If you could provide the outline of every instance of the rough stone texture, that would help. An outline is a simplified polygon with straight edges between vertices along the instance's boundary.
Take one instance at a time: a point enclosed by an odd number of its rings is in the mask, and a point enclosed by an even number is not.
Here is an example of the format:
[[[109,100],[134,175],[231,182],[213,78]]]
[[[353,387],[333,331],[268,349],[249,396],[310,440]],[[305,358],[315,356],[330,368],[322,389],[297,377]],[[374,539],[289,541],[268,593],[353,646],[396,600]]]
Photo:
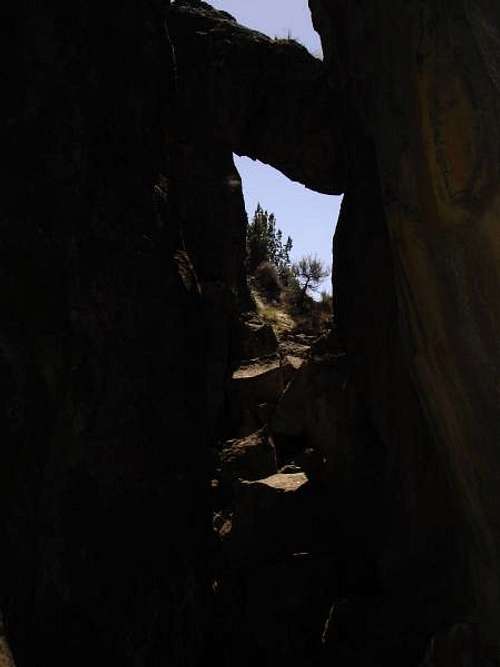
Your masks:
[[[225,520],[225,540],[249,587],[241,635],[258,647],[246,662],[305,662],[308,627],[287,638],[285,621],[264,633],[258,606],[293,616],[320,583],[303,570],[297,588],[299,603],[288,601],[276,559],[288,559],[299,550],[337,549],[330,567],[339,581],[325,639],[325,664],[416,665],[424,658],[435,667],[481,660],[500,651],[498,410],[499,342],[499,175],[500,9],[492,0],[364,2],[309,0],[323,41],[331,88],[322,65],[291,40],[269,40],[200,2],[179,2],[169,16],[167,3],[110,2],[96,6],[76,0],[56,12],[22,2],[2,9],[6,34],[4,122],[0,129],[5,173],[1,213],[0,434],[3,442],[0,481],[0,601],[17,665],[92,664],[194,667],[210,658],[209,636],[217,623],[210,605],[212,576],[208,450],[224,431],[229,390],[238,383],[247,386],[252,418],[260,425],[283,389],[283,364],[237,369],[244,356],[238,313],[252,309],[244,274],[246,214],[232,151],[258,158],[322,193],[347,190],[335,242],[336,317],[347,354],[351,444],[347,473],[336,483],[288,485],[301,476],[284,475],[242,486],[232,525]],[[322,597],[314,623],[315,643],[325,601]],[[280,589],[273,607],[264,596]],[[456,622],[473,620],[474,633]],[[172,30],[175,54],[165,28]]]
[[[242,360],[248,360],[273,354],[278,351],[278,341],[272,326],[266,323],[254,312],[244,313],[240,319],[240,327],[238,339],[240,344],[240,349],[239,358]]]
[[[301,343],[289,337],[285,339],[280,341],[280,352],[285,355],[290,355],[297,358],[306,359],[309,357],[311,346],[308,344]]]
[[[240,180],[232,159],[233,150],[250,153],[317,188],[330,191],[340,187],[339,157],[326,119],[331,101],[320,65],[297,44],[270,40],[240,28],[202,5],[198,15],[186,6],[171,17],[167,3],[110,3],[98,9],[79,2],[59,11],[27,10],[23,3],[6,12],[12,41],[9,58],[20,66],[5,92],[7,124],[1,130],[8,175],[2,207],[2,326],[0,330],[3,460],[0,494],[0,525],[3,557],[0,596],[18,666],[57,663],[89,665],[96,657],[110,665],[194,665],[208,650],[211,467],[208,450],[223,429],[229,378],[244,354],[238,314],[251,308],[244,270],[246,218]],[[271,390],[255,396],[255,414],[262,424],[284,386],[278,358]],[[256,348],[274,348],[274,338],[265,330]],[[270,91],[281,104],[265,109]],[[223,56],[227,76],[214,76]],[[165,27],[175,31],[175,54]],[[196,100],[203,98],[204,114],[197,114]],[[237,110],[231,132],[225,121]],[[204,20],[212,38],[202,38]]]
[[[362,163],[355,162],[361,179],[345,197],[334,241],[335,301],[337,328],[348,355],[348,386],[356,402],[349,401],[347,418],[353,426],[351,434],[343,432],[355,444],[348,458],[351,482],[343,487],[347,498],[351,498],[368,451],[379,476],[377,498],[383,497],[381,509],[370,516],[370,532],[377,536],[379,564],[377,578],[389,597],[396,596],[405,589],[408,602],[393,612],[399,617],[405,613],[413,615],[415,605],[420,605],[421,638],[447,623],[450,616],[463,614],[462,582],[465,576],[462,555],[462,537],[453,491],[443,462],[435,445],[412,380],[395,290],[393,262],[383,213],[377,189],[364,169],[372,163],[370,156],[359,147]],[[386,629],[389,647],[393,641],[389,622]],[[408,623],[407,630],[417,636]],[[374,451],[368,442],[377,443]],[[415,646],[416,654],[424,648]]]
[[[283,374],[285,387],[287,385],[301,368],[304,364],[304,360],[303,358],[290,355],[284,355],[282,362]]]
[[[242,439],[226,441],[220,454],[221,468],[221,476],[226,479],[235,481],[239,479],[248,480],[255,480],[267,477],[277,472],[276,455],[274,446],[268,435],[263,429]]]
[[[0,667],[15,667],[15,663],[8,643],[3,625],[1,611],[0,614]]]
[[[258,159],[279,169],[290,178],[320,192],[342,192],[344,172],[340,140],[330,119],[334,104],[333,94],[326,85],[325,72],[320,61],[311,56],[305,48],[292,40],[276,40],[238,25],[230,15],[213,10],[208,4],[198,1],[180,0],[174,4],[170,23],[180,81],[180,87],[183,103],[191,115],[196,114],[198,131],[203,137],[210,136],[236,153]]]
[[[257,659],[261,665],[285,664],[315,664],[321,652],[321,639],[328,612],[337,590],[337,571],[335,554],[337,535],[331,535],[330,500],[320,489],[311,488],[306,476],[300,473],[276,474],[264,479],[239,484],[235,496],[230,530],[225,527],[222,535],[222,556],[225,560],[221,578],[219,596],[225,609],[218,631],[222,633],[221,654],[228,664],[252,665]]]
[[[0,270],[2,281],[0,338],[2,470],[0,474],[0,539],[2,546],[0,600],[18,667],[55,664],[87,665],[194,665],[206,651],[206,613],[209,595],[207,561],[210,539],[208,442],[224,408],[223,384],[230,374],[231,332],[236,326],[237,302],[245,297],[242,285],[245,219],[240,183],[229,152],[207,153],[206,144],[189,144],[189,125],[180,127],[175,105],[173,61],[162,4],[124,1],[101,6],[77,1],[49,11],[22,3],[4,10],[9,28],[9,74],[4,92],[6,121],[1,128],[5,176],[0,223],[2,228]]]
[[[275,405],[280,397],[284,387],[284,375],[280,356],[276,354],[242,363],[234,372],[229,387],[229,418],[231,431],[239,437],[244,437],[262,426],[262,404]],[[267,416],[267,411],[263,414]]]
[[[206,425],[208,440],[213,440],[221,430],[224,417],[228,378],[239,359],[240,337],[239,313],[248,308],[249,300],[244,267],[246,231],[246,216],[240,178],[234,164],[231,150],[216,143],[208,133],[204,139],[196,136],[196,123],[190,121],[180,104],[168,139],[167,148],[175,167],[176,213],[180,222],[181,243],[194,267],[201,296],[198,323],[192,324],[203,333],[202,352],[207,368],[203,384],[202,408],[208,421]]]
[[[349,136],[357,138],[347,159],[351,173],[336,247],[337,278],[346,285],[353,272],[344,248],[355,248],[355,236],[374,251],[376,244],[386,248],[385,283],[379,279],[380,257],[370,272],[359,265],[367,259],[358,247],[351,256],[358,262],[354,280],[360,285],[375,285],[379,319],[391,309],[398,328],[376,325],[369,329],[376,334],[372,344],[361,334],[350,348],[376,363],[364,379],[368,389],[382,371],[390,381],[396,399],[391,404],[401,411],[409,409],[409,423],[424,424],[424,438],[399,439],[404,450],[396,451],[386,433],[410,431],[398,428],[402,418],[390,417],[390,397],[383,389],[378,402],[368,396],[375,427],[390,447],[410,525],[406,560],[432,575],[426,586],[441,576],[445,586],[441,623],[450,623],[466,614],[479,622],[484,652],[500,653],[500,605],[498,564],[500,500],[498,489],[500,427],[498,400],[500,303],[498,299],[499,269],[498,126],[500,53],[499,6],[487,0],[406,3],[352,3],[341,0],[309,0],[315,22],[321,34],[332,83],[341,91],[344,129]],[[357,328],[353,295],[360,296],[354,287],[344,289],[336,310],[347,340]],[[410,375],[425,417],[420,419],[409,381]],[[371,175],[360,167],[367,155],[372,165]],[[371,292],[358,301],[371,304]],[[401,369],[393,368],[392,349]],[[382,283],[387,286],[386,296],[379,294]],[[434,565],[431,549],[441,560]],[[372,233],[374,217],[380,231]],[[448,546],[438,537],[445,532]]]
[[[315,517],[315,499],[307,483],[307,477],[302,473],[282,474],[278,473],[264,479],[253,481],[241,481],[236,490],[231,533],[229,535],[226,546],[231,563],[236,564],[240,567],[252,568],[259,564],[278,561],[298,552],[310,551]]]
[[[254,481],[241,481],[237,487],[231,533],[228,540],[228,546],[231,556],[231,562],[240,564],[245,563],[250,567],[257,563],[279,558],[303,549],[297,547],[300,539],[298,530],[294,530],[293,524],[298,525],[299,517],[295,511],[300,501],[296,500],[300,488],[307,483],[307,478],[303,473],[283,474],[278,473],[267,478]]]
[[[240,179],[231,157],[234,149],[263,159],[319,190],[332,191],[340,187],[339,153],[327,123],[331,99],[320,64],[294,43],[276,42],[237,27],[235,23],[194,2],[169,16],[168,3],[112,2],[99,9],[77,2],[59,11],[28,10],[24,3],[6,11],[11,38],[9,61],[19,65],[19,75],[8,77],[2,142],[8,175],[2,207],[2,325],[0,329],[3,463],[0,490],[0,524],[3,562],[0,593],[18,666],[57,663],[89,665],[98,654],[101,662],[126,665],[193,665],[207,653],[210,539],[209,490],[211,475],[208,448],[223,430],[230,374],[243,356],[239,313],[251,309],[244,271],[246,217]],[[255,417],[266,420],[284,384],[278,358],[269,391],[255,396]],[[273,347],[275,342],[266,330],[257,347]],[[165,27],[175,32],[175,54]],[[271,92],[275,103],[266,107]]]
[[[346,353],[338,354],[328,353],[321,355],[314,355],[307,361],[300,359],[302,363],[283,394],[271,420],[271,430],[276,437],[300,439],[305,445],[318,451],[326,462],[324,474],[333,484],[336,470],[340,478],[346,471],[346,463],[352,452],[353,415],[350,379],[350,371]]]
[[[278,399],[283,388],[283,382],[281,368],[281,358],[277,355],[256,359],[242,364],[235,370],[232,376],[233,384],[235,392],[240,392],[251,395],[262,402],[266,400],[271,401]]]

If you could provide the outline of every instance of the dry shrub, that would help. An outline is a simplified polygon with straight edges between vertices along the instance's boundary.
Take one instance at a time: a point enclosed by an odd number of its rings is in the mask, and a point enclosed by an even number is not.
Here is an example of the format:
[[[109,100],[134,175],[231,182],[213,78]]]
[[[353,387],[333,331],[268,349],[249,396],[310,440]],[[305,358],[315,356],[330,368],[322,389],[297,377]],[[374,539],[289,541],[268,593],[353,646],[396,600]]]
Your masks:
[[[260,263],[255,272],[255,284],[260,293],[268,299],[276,301],[279,300],[282,290],[282,286],[276,266],[268,261]]]

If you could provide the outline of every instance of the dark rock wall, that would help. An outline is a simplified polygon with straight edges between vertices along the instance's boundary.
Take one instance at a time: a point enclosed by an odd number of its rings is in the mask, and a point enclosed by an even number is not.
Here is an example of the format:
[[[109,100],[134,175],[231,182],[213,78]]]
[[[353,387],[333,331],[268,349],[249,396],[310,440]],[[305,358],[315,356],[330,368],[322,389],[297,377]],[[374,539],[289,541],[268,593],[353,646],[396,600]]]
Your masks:
[[[145,6],[124,2],[96,10],[78,3],[58,12],[29,11],[26,5],[5,12],[12,38],[3,141],[7,180],[2,207],[2,326],[1,331],[3,468],[0,493],[2,543],[1,600],[7,631],[19,666],[54,663],[89,664],[97,653],[108,664],[195,664],[206,652],[210,572],[209,449],[220,430],[226,407],[226,383],[240,347],[238,313],[251,308],[244,268],[246,218],[240,180],[231,156],[237,145],[262,140],[248,135],[268,95],[290,70],[293,86],[281,86],[278,125],[298,119],[315,135],[316,150],[326,168],[321,174],[312,159],[303,168],[299,149],[286,137],[275,158],[290,175],[330,188],[330,138],[324,148],[324,124],[308,113],[307,92],[321,90],[319,65],[299,46],[278,43],[242,30],[247,40],[235,61],[232,83],[245,58],[257,80],[269,53],[278,53],[273,82],[269,76],[254,110],[238,115],[240,126],[229,136],[214,104],[199,109],[190,96],[199,90],[190,75],[211,63],[203,46],[193,42],[197,27],[195,15],[187,26],[162,3]],[[301,106],[291,119],[283,94]],[[236,91],[222,81],[227,104]],[[266,160],[267,139],[255,152]],[[183,34],[171,43],[169,29]],[[319,114],[325,114],[326,94]]]
[[[346,514],[360,504],[364,509],[354,514],[361,539],[352,545],[354,551],[369,550],[376,564],[374,582],[386,604],[390,605],[382,632],[386,643],[385,660],[412,660],[421,657],[426,642],[436,628],[448,625],[464,613],[463,584],[465,574],[454,494],[443,464],[435,447],[411,377],[404,337],[405,329],[399,315],[394,282],[394,266],[378,184],[366,175],[345,195],[334,240],[334,272],[336,328],[346,350],[350,372],[346,380],[356,398],[356,424],[349,434],[351,457],[351,473],[347,485],[333,476],[332,483],[342,489],[342,502],[347,505]],[[376,473],[379,480],[375,487],[366,481]],[[397,624],[406,617],[406,626]]]
[[[393,343],[380,356],[390,360],[390,347],[409,369],[425,419],[426,436],[423,442],[412,436],[400,439],[401,484],[414,495],[413,516],[421,515],[414,538],[416,546],[438,516],[436,527],[461,545],[443,560],[459,581],[454,587],[459,600],[449,597],[449,613],[479,621],[484,642],[494,653],[498,651],[498,539],[499,494],[496,488],[500,462],[497,450],[499,432],[497,383],[500,363],[498,291],[498,130],[499,10],[494,3],[481,1],[404,3],[350,3],[339,0],[310,0],[314,21],[323,38],[325,58],[335,85],[340,86],[344,109],[352,123],[350,136],[365,137],[374,150],[375,164],[371,178],[374,200],[381,199],[381,233],[390,241],[390,252],[382,254],[392,263],[386,293],[380,301],[380,270],[370,264],[376,302],[387,315],[389,302],[398,322]],[[347,269],[344,249],[352,222],[363,218],[362,242],[373,234],[373,219],[365,197],[347,197],[336,245],[338,281]],[[400,410],[416,404],[403,386],[408,384],[404,377],[392,376]],[[338,315],[348,337],[353,329],[350,306],[343,312],[340,295]],[[379,421],[387,416],[388,398],[383,393],[373,407]],[[408,477],[408,464],[426,477],[416,486]],[[372,358],[378,344],[378,335],[367,346],[358,340],[358,350],[368,349]],[[377,325],[372,330],[390,332],[391,325]],[[353,168],[348,193],[359,174]],[[414,421],[415,409],[410,407],[409,425]],[[388,422],[394,426],[401,420],[393,416]],[[371,383],[375,369],[366,376]]]
[[[207,365],[203,380],[203,398],[198,407],[200,414],[205,410],[207,422],[203,425],[208,441],[212,442],[222,428],[226,407],[226,384],[239,350],[239,313],[253,307],[246,281],[245,265],[246,227],[247,221],[240,177],[235,166],[230,149],[207,136],[204,140],[195,134],[196,124],[185,123],[186,108],[179,103],[179,120],[167,146],[175,158],[176,216],[180,222],[181,244],[196,272],[196,284],[202,296],[196,326],[203,329],[203,354]],[[191,352],[196,355],[196,347]]]
[[[4,11],[11,35],[1,141],[5,161],[0,272],[2,277],[0,338],[2,466],[0,476],[0,524],[1,538],[0,605],[18,666],[55,664],[192,665],[204,651],[208,590],[207,555],[210,545],[208,445],[224,405],[220,389],[229,370],[230,336],[240,298],[245,219],[239,178],[226,154],[211,155],[209,144],[192,147],[180,127],[176,108],[174,55],[165,24],[169,4],[122,2],[98,6],[77,2],[55,12],[20,5]]]
[[[180,77],[180,95],[192,120],[196,121],[197,132],[204,143],[209,137],[236,153],[260,160],[277,168],[290,178],[320,192],[338,193],[343,191],[343,162],[340,137],[330,122],[335,96],[326,85],[326,74],[321,62],[310,55],[304,47],[292,40],[273,39],[239,25],[230,15],[213,10],[208,4],[198,1],[180,0],[173,5],[170,23]]]
[[[0,128],[5,166],[1,214],[0,429],[3,453],[0,474],[0,606],[18,667],[50,664],[197,665],[209,655],[211,628],[210,448],[223,430],[230,374],[241,351],[239,314],[252,306],[244,279],[245,213],[240,180],[232,159],[233,151],[264,161],[319,192],[346,192],[335,243],[336,325],[347,353],[348,403],[355,413],[349,473],[358,497],[350,500],[347,483],[333,497],[344,505],[340,552],[345,562],[366,544],[373,590],[356,589],[363,602],[348,600],[326,639],[339,664],[417,664],[437,627],[457,643],[470,629],[445,630],[459,620],[478,621],[486,650],[497,651],[499,634],[498,551],[498,374],[500,370],[498,284],[498,164],[499,10],[491,1],[398,3],[309,0],[322,39],[328,71],[294,41],[271,39],[238,26],[232,18],[200,2],[112,2],[104,7],[76,1],[62,10],[43,11],[27,2],[0,11],[9,34],[5,51],[4,122]],[[351,594],[345,580],[339,590]]]

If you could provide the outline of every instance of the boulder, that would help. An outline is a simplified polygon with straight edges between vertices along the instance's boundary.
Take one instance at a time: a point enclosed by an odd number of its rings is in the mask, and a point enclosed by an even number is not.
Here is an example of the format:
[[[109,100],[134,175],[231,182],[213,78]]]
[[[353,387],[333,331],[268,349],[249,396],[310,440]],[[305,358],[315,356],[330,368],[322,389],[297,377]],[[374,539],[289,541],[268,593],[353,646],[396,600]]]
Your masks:
[[[284,379],[281,359],[278,354],[242,363],[233,374],[229,390],[229,405],[231,422],[234,433],[239,437],[246,436],[263,426],[262,417],[266,418],[269,410],[264,411],[258,407],[264,404],[276,404],[284,388]]]
[[[265,431],[262,429],[244,438],[227,441],[223,447],[220,457],[221,467],[221,477],[227,480],[255,480],[269,476],[277,472],[276,455],[274,445]]]
[[[353,399],[348,381],[348,360],[345,354],[326,354],[316,355],[306,361],[302,360],[298,368],[277,405],[270,423],[271,430],[280,449],[281,455],[286,458],[291,446],[296,447],[295,442],[302,443],[302,447],[316,450],[326,462],[329,470],[344,468],[350,453],[352,437],[352,405]]]
[[[239,396],[242,401],[256,405],[260,403],[269,402],[276,402],[283,390],[283,375],[281,365],[281,361],[278,355],[275,355],[258,359],[243,364],[233,373],[231,387],[232,391]]]
[[[260,357],[271,355],[277,352],[278,348],[278,341],[272,325],[266,323],[255,313],[250,312],[243,315],[240,320],[239,341],[241,348],[239,357],[243,360],[248,360]]]
[[[305,550],[305,546],[299,535],[300,531],[299,525],[304,519],[299,510],[300,501],[298,495],[307,482],[307,477],[302,473],[294,474],[276,474],[257,481],[243,481],[235,488],[234,510],[232,520],[232,529],[226,545],[226,551],[230,562],[244,568],[279,558],[287,557],[294,552]]]
[[[227,636],[224,644],[228,657],[228,664],[253,665],[258,658],[261,664],[313,664],[320,651],[323,630],[336,587],[335,560],[332,544],[324,542],[325,535],[331,536],[329,514],[330,504],[320,489],[312,489],[304,473],[296,472],[289,474],[280,473],[261,480],[240,483],[237,487],[233,512],[220,512],[216,518],[216,529],[222,541],[222,551],[225,562],[221,592],[227,605],[233,605],[233,612],[228,620]]]
[[[259,564],[285,560],[295,553],[322,553],[330,548],[325,545],[330,543],[331,537],[330,532],[325,529],[331,516],[331,507],[326,496],[321,489],[313,488],[303,471],[289,474],[278,473],[262,480],[240,482],[235,491],[232,525],[225,547],[227,559],[235,566],[243,569],[255,567]]]
[[[283,359],[282,363],[283,371],[283,379],[286,386],[294,376],[299,369],[303,366],[304,362],[304,358],[296,356],[290,355],[286,355]]]
[[[294,357],[298,357],[303,359],[307,359],[309,355],[311,349],[310,345],[298,342],[289,335],[285,340],[280,341],[280,351],[283,356],[289,355]]]

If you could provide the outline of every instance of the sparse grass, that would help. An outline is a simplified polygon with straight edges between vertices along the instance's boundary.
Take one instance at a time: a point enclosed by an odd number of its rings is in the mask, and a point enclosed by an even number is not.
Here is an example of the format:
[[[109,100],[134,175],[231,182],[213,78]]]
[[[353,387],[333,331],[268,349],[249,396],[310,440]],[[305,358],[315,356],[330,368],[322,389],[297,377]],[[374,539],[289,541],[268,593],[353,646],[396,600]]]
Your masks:
[[[292,331],[295,326],[295,322],[290,315],[279,308],[279,307],[268,306],[263,308],[261,314],[262,318],[272,324],[277,334],[281,334]]]
[[[305,333],[309,335],[319,335],[328,329],[331,323],[331,301],[316,302],[308,297],[306,310],[299,310],[294,306],[284,300],[277,302],[269,302],[261,292],[253,287],[252,292],[257,307],[257,311],[264,321],[270,324],[279,338],[290,333]]]
[[[293,330],[295,327],[295,321],[290,314],[285,311],[283,305],[281,304],[268,303],[256,290],[253,290],[253,294],[257,308],[257,313],[261,316],[263,320],[270,324],[278,337]]]

